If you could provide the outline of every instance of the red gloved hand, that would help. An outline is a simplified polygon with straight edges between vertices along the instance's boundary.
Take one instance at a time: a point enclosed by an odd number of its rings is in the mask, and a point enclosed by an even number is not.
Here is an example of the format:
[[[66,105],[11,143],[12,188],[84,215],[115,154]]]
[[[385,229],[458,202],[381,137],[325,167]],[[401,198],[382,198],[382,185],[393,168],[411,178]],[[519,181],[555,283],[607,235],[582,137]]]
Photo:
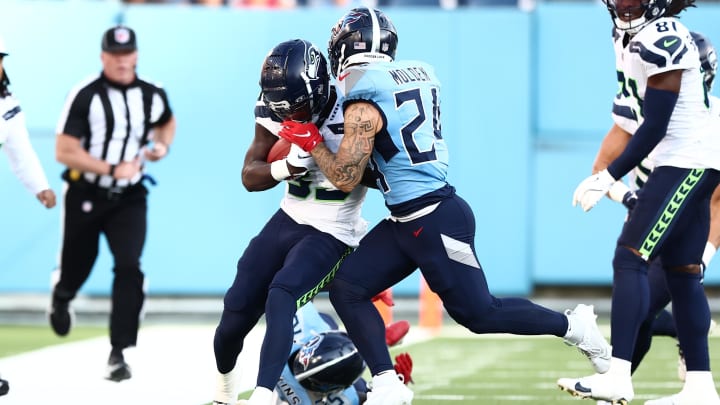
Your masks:
[[[392,293],[391,289],[386,289],[372,298],[372,302],[374,302],[380,300],[384,303],[389,307],[394,306],[394,302],[392,297]]]
[[[281,137],[292,143],[297,145],[307,152],[311,152],[323,139],[319,132],[318,128],[312,122],[304,123],[289,120],[282,122],[282,128],[278,134]]]
[[[396,365],[395,363],[394,368],[397,374],[402,377],[404,384],[408,384],[414,382],[411,375],[413,366],[412,359],[409,353],[401,353],[395,357]]]
[[[401,320],[387,325],[385,333],[386,343],[389,348],[393,346],[400,343],[404,337],[408,332],[410,328],[410,323],[406,320]]]

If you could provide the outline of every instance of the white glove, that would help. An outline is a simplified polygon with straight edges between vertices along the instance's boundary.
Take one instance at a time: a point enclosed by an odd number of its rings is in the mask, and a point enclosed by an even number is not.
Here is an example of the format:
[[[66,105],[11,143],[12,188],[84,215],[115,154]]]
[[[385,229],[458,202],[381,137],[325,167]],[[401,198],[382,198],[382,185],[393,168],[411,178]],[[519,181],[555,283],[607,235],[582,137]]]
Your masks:
[[[616,181],[609,173],[607,169],[592,175],[581,182],[577,187],[573,196],[573,206],[577,206],[578,201],[585,212],[586,212],[593,208],[604,195],[609,191],[611,187]]]
[[[316,163],[310,153],[303,150],[302,148],[295,144],[292,144],[289,151],[286,159],[288,164],[295,167],[300,168],[305,168],[306,170],[302,173],[297,174],[292,177],[300,177],[305,174],[306,174],[308,170],[311,170],[317,167]]]

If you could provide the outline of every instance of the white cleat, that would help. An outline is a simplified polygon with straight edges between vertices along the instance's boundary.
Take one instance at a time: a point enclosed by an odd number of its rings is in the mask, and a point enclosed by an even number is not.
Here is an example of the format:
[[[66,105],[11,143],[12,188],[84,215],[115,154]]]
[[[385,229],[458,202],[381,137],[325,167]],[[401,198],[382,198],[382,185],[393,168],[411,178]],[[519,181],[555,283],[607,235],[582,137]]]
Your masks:
[[[565,337],[565,343],[569,345],[574,346],[589,359],[594,369],[598,373],[606,373],[610,367],[610,360],[612,356],[612,348],[600,331],[596,322],[597,317],[594,313],[594,307],[591,305],[578,304],[574,310],[566,310],[565,315],[567,316],[570,329],[568,336]]]
[[[634,393],[631,380],[630,378],[621,378],[611,374],[608,373],[604,374],[595,374],[590,376],[579,378],[561,378],[557,382],[560,389],[569,393],[574,396],[586,399],[602,400],[603,402],[598,401],[598,404],[623,405],[627,405],[634,397]]]
[[[414,394],[405,384],[403,384],[394,371],[389,371],[373,377],[367,395],[367,399],[364,405],[411,405]]]

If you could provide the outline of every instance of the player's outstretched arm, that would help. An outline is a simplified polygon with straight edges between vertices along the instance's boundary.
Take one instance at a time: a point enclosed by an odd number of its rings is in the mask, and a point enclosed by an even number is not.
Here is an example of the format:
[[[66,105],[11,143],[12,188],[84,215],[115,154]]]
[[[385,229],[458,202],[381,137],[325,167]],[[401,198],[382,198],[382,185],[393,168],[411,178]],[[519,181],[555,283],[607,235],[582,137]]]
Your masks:
[[[340,190],[349,192],[359,184],[363,178],[364,172],[373,150],[375,135],[382,130],[383,126],[382,116],[374,105],[364,102],[355,102],[346,107],[344,114],[344,136],[335,155],[326,148],[317,148],[312,152],[317,164],[329,180]]]

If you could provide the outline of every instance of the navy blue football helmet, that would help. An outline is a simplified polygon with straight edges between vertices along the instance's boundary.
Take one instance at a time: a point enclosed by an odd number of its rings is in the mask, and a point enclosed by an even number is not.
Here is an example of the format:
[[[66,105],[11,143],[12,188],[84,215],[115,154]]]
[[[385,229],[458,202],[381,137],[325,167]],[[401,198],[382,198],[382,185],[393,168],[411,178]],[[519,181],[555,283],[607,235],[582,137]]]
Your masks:
[[[698,49],[700,56],[701,66],[703,70],[704,78],[704,82],[708,91],[711,91],[713,83],[717,70],[718,64],[718,60],[715,48],[706,36],[696,32],[690,32]]]
[[[353,9],[343,16],[332,29],[328,47],[328,55],[331,67],[331,73],[336,77],[348,66],[352,64],[382,61],[394,61],[398,40],[397,32],[391,20],[380,10],[361,7]]]
[[[260,84],[263,102],[280,118],[306,122],[311,120],[313,115],[319,114],[327,103],[329,92],[329,77],[326,58],[316,46],[306,40],[296,39],[283,42],[274,47],[266,57],[262,65]]]
[[[610,14],[616,28],[633,36],[648,24],[657,19],[662,17],[666,12],[672,1],[684,1],[682,0],[638,0],[636,5],[631,7],[625,6],[622,8],[618,8],[617,0],[603,0]],[[621,17],[635,17],[628,21],[624,21]]]
[[[320,393],[329,393],[343,390],[350,386],[362,375],[366,366],[356,347],[344,332],[332,330],[319,334],[303,345],[291,359],[290,367],[296,378],[305,389]]]

